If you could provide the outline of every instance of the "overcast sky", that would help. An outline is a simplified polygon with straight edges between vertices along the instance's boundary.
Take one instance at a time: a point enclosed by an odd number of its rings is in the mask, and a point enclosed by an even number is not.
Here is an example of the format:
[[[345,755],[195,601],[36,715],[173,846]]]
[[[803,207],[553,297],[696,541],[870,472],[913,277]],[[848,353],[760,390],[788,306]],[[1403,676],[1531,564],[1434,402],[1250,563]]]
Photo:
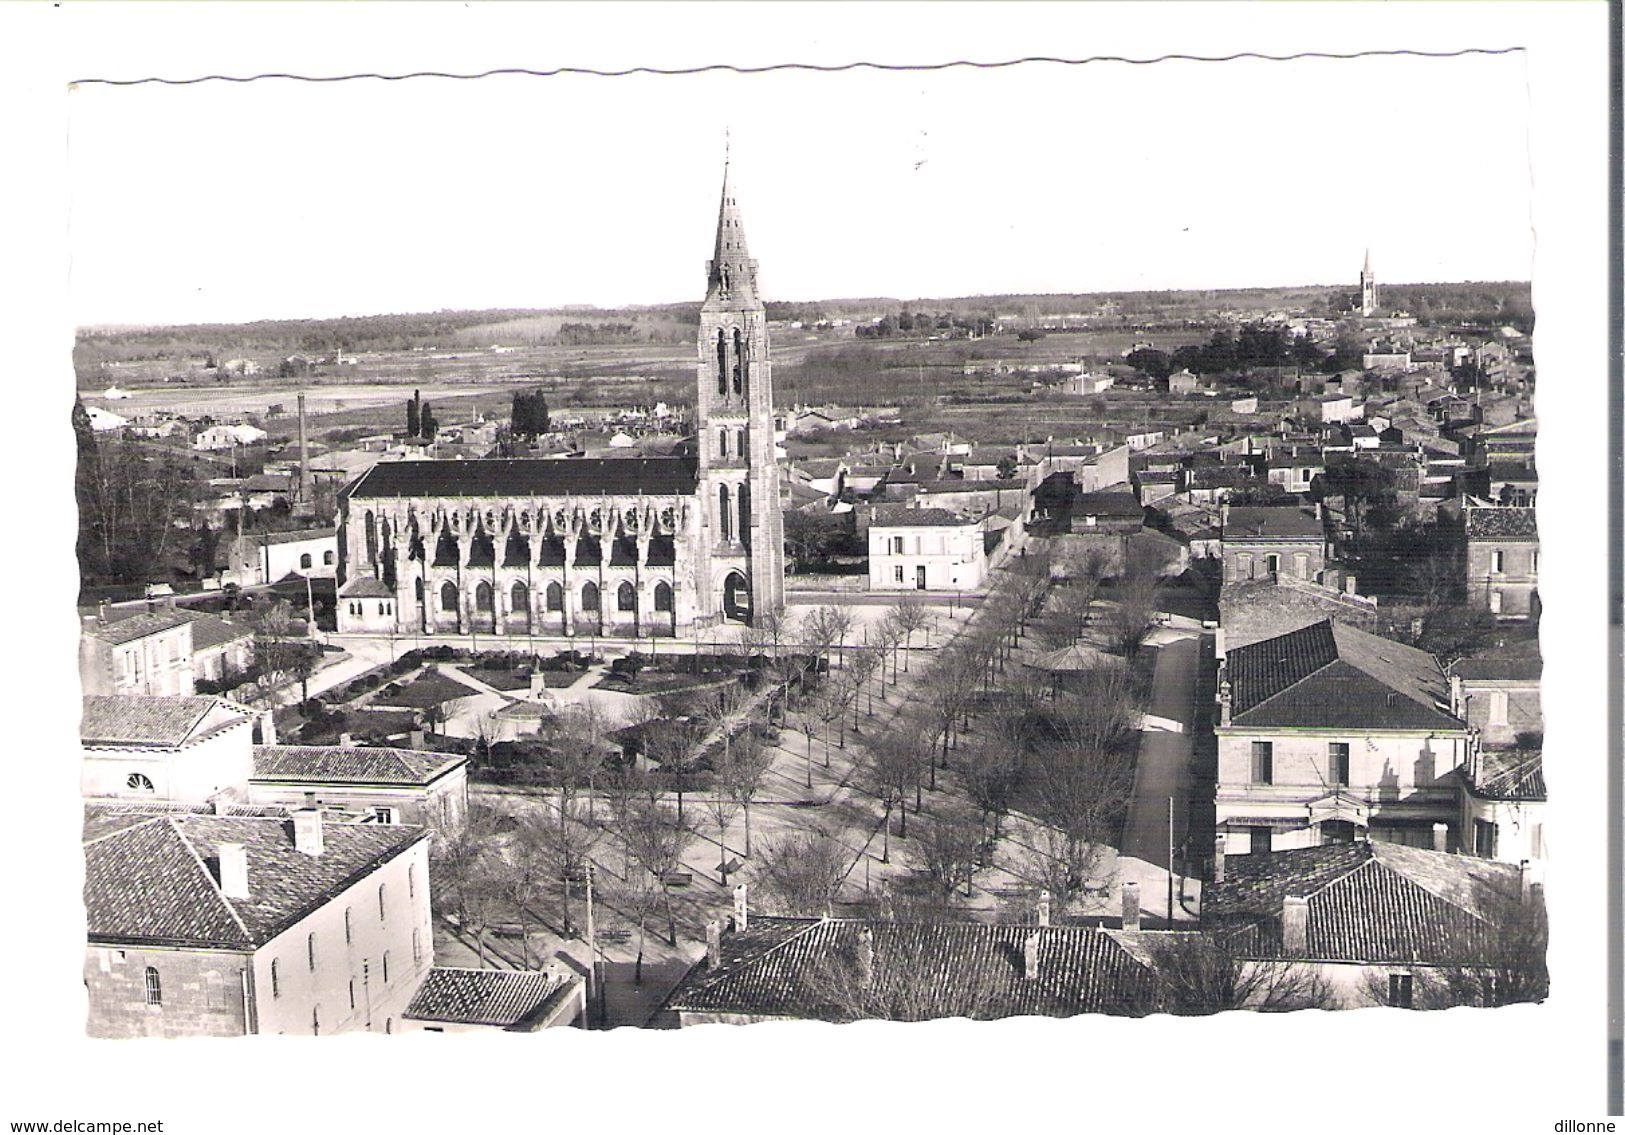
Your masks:
[[[1368,243],[1381,281],[1529,279],[1531,247],[1524,63],[1518,54],[1447,59],[1062,65],[1033,64],[993,71],[479,79],[77,88],[70,101],[72,303],[77,323],[206,321],[588,303],[606,306],[699,299],[715,214],[727,130],[748,234],[769,298],[900,297],[1351,282]]]

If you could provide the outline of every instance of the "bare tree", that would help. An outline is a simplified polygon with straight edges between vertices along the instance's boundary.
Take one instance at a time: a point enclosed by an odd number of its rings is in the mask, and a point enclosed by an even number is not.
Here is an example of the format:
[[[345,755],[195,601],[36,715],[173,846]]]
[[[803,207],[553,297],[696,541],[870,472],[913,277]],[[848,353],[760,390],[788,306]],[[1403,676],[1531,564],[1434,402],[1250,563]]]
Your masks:
[[[912,648],[912,639],[914,635],[923,631],[929,624],[929,615],[923,606],[913,603],[900,603],[890,609],[889,617],[902,637],[903,669],[906,673],[909,669],[909,652]]]
[[[779,913],[794,916],[830,915],[852,861],[852,851],[821,828],[784,836],[766,843],[759,864],[758,885],[765,894],[769,906]]]
[[[1222,936],[1191,932],[1144,936],[1143,943],[1150,952],[1165,995],[1164,1008],[1177,1015],[1205,1015],[1238,1008],[1272,1012],[1336,1008],[1336,998],[1330,983],[1315,967],[1290,960],[1244,958],[1230,949]]]
[[[1008,813],[1024,781],[1030,736],[1029,719],[1026,713],[1005,711],[989,715],[978,743],[971,747],[964,758],[962,773],[967,792],[971,799],[992,822],[992,840],[999,839],[1001,819]]]
[[[1100,671],[1087,691],[1055,698],[1034,713],[1033,770],[1038,817],[1056,834],[1043,851],[1050,867],[1044,872],[1051,889],[1063,902],[1098,886],[1104,845],[1114,842],[1133,784],[1136,710],[1120,670]]]
[[[979,818],[961,807],[949,805],[925,823],[918,845],[918,850],[924,865],[940,889],[945,903],[962,884],[968,897],[971,893],[974,875],[983,860],[984,830]]]
[[[842,609],[827,605],[813,609],[803,619],[801,625],[802,640],[813,649],[816,659],[824,664],[827,670],[830,660],[830,654],[836,643],[844,638],[850,629],[851,617]]]
[[[873,716],[873,679],[877,670],[883,666],[882,656],[877,650],[869,648],[854,651],[847,665],[847,672],[858,689],[864,693],[867,703],[866,716]]]
[[[867,744],[868,755],[861,768],[861,775],[865,788],[879,799],[884,810],[882,862],[889,862],[889,847],[891,820],[894,810],[899,812],[901,824],[900,837],[907,838],[907,795],[911,787],[918,782],[918,745],[914,740],[895,730],[875,734]]]
[[[486,964],[486,945],[484,936],[492,901],[500,889],[497,859],[500,853],[496,836],[499,818],[489,806],[479,801],[471,801],[461,827],[454,831],[444,832],[435,847],[431,865],[433,902],[441,917],[454,916],[460,928],[474,932],[482,966]]]
[[[1113,643],[1119,652],[1126,656],[1132,655],[1140,647],[1157,616],[1156,580],[1153,575],[1137,574],[1120,580],[1114,591],[1114,604],[1108,611],[1107,626]]]
[[[648,872],[665,882],[678,868],[695,834],[670,807],[663,803],[638,800],[634,804],[630,834],[633,859]],[[676,946],[675,919],[670,900],[669,888],[663,887],[669,945]]]
[[[743,813],[745,828],[745,855],[748,859],[752,854],[751,805],[759,793],[766,775],[772,766],[772,752],[752,730],[747,729],[734,739],[719,777],[722,788],[740,807]]]

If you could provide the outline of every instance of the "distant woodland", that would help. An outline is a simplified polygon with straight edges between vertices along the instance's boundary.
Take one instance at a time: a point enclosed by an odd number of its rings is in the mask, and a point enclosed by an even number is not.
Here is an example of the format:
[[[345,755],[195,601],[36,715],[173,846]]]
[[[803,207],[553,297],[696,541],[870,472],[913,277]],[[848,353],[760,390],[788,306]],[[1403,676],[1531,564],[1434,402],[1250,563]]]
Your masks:
[[[668,343],[691,342],[698,319],[698,302],[622,309],[579,307],[544,310],[511,309],[377,315],[315,320],[274,320],[235,324],[81,329],[75,348],[75,363],[82,375],[110,360],[225,358],[237,355],[280,356],[485,347],[495,343],[515,346]],[[1353,287],[1305,287],[1273,289],[979,296],[912,300],[877,298],[769,302],[769,320],[805,322],[883,319],[900,334],[924,337],[944,330],[981,331],[995,318],[1036,326],[1062,316],[1089,316],[1099,327],[1131,329],[1197,320],[1228,310],[1301,310],[1314,317],[1344,314],[1356,296]],[[1528,282],[1379,285],[1383,309],[1403,309],[1429,322],[1505,323],[1531,330],[1535,316]]]

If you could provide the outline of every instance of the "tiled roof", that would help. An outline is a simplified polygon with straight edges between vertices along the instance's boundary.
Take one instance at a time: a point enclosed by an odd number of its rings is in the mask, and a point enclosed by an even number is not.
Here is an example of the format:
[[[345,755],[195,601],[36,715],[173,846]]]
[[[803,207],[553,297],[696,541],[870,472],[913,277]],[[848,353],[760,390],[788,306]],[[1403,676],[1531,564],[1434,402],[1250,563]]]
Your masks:
[[[249,720],[249,711],[223,698],[207,696],[174,696],[152,697],[105,695],[88,695],[83,698],[80,736],[82,745],[136,745],[177,746],[198,740],[221,729]],[[205,732],[198,732],[208,716],[218,708],[217,723]]]
[[[274,532],[244,537],[245,542],[255,545],[277,545],[290,543],[336,539],[336,528],[322,528],[320,529]]]
[[[1103,491],[1099,492],[1080,492],[1072,499],[1071,506],[1074,514],[1124,517],[1138,520],[1144,518],[1144,509],[1132,491]]]
[[[254,630],[247,625],[231,622],[211,613],[199,611],[184,611],[191,622],[194,653],[236,641],[254,637]]]
[[[1281,941],[1281,914],[1286,896],[1308,899],[1307,947],[1300,956],[1313,960],[1374,963],[1413,962],[1443,964],[1481,956],[1492,929],[1489,919],[1508,902],[1516,902],[1520,892],[1520,870],[1511,864],[1384,843],[1351,843],[1226,858],[1224,882],[1204,886],[1202,909],[1204,928],[1225,933],[1234,947],[1247,956],[1290,957]]]
[[[84,630],[85,634],[112,645],[124,645],[142,638],[166,632],[191,621],[189,614],[176,609],[165,609],[122,616],[109,611],[106,621],[86,626]]]
[[[1462,658],[1451,667],[1451,673],[1467,681],[1516,681],[1539,682],[1542,671],[1542,661],[1538,658],[1491,657]]]
[[[86,827],[84,896],[90,941],[233,949],[257,948],[430,833],[424,828],[386,825],[325,824],[322,855],[312,856],[294,849],[291,820],[183,814],[145,815],[123,813],[117,822],[100,816]],[[249,897],[227,899],[218,887],[218,848],[226,842],[242,845],[246,853]]]
[[[973,923],[894,923],[847,919],[812,920],[753,916],[746,931],[723,935],[720,965],[714,971],[701,962],[686,975],[666,1001],[669,1010],[811,1019],[843,1019],[859,1015],[933,1019],[956,1016],[984,1019],[1020,1015],[1069,1016],[1085,1012],[1134,1013],[1149,1011],[1157,1001],[1159,986],[1153,971],[1110,934],[1091,927],[992,925]],[[865,987],[857,977],[857,960],[862,929],[872,934],[872,978]],[[1038,934],[1038,976],[1030,981],[1024,975],[1024,943],[1031,934]]]
[[[453,769],[466,763],[466,757],[456,754],[393,748],[318,746],[255,746],[252,780],[325,784],[374,784],[416,786],[426,785]]]
[[[1547,797],[1541,752],[1537,751],[1485,749],[1481,754],[1476,772],[1466,774],[1469,787],[1475,795],[1498,800],[1521,801],[1544,801]]]
[[[949,510],[940,508],[910,508],[899,506],[884,506],[875,508],[870,524],[874,526],[887,527],[960,527],[976,523],[976,521]]]
[[[1223,526],[1224,537],[1229,540],[1244,540],[1261,537],[1311,539],[1322,540],[1324,533],[1323,522],[1312,513],[1296,507],[1249,507],[1237,506],[1230,508]]]
[[[394,598],[395,592],[381,580],[365,577],[360,577],[349,582],[338,592],[341,598]]]
[[[1243,646],[1227,653],[1226,676],[1231,685],[1232,726],[1273,726],[1344,729],[1461,729],[1465,726],[1448,712],[1449,687],[1434,658],[1425,652],[1327,619],[1288,633]]]
[[[1465,530],[1468,539],[1533,539],[1537,538],[1536,509],[1532,507],[1489,507],[1485,508],[1469,508],[1465,510]]]
[[[350,487],[349,498],[535,496],[566,494],[615,494],[692,495],[696,489],[696,465],[688,458],[582,459],[486,459],[451,461],[386,462],[375,465]]]
[[[433,967],[417,990],[404,1015],[408,1019],[510,1028],[541,1015],[567,995],[578,979],[557,974],[529,971]]]

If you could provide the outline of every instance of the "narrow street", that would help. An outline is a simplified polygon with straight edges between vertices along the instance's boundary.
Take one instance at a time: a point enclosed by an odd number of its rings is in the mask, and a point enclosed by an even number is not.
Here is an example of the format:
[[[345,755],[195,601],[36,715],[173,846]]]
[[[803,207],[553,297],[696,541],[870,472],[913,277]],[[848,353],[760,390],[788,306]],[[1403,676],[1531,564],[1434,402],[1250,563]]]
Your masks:
[[[1158,644],[1151,697],[1142,731],[1133,792],[1124,825],[1121,853],[1166,870],[1170,867],[1168,855],[1170,804],[1172,798],[1173,844],[1177,852],[1186,837],[1193,790],[1192,775],[1193,736],[1196,726],[1196,697],[1202,636],[1193,632],[1163,629],[1155,632],[1151,641]],[[1166,911],[1166,898],[1148,894],[1145,898],[1147,912]]]

